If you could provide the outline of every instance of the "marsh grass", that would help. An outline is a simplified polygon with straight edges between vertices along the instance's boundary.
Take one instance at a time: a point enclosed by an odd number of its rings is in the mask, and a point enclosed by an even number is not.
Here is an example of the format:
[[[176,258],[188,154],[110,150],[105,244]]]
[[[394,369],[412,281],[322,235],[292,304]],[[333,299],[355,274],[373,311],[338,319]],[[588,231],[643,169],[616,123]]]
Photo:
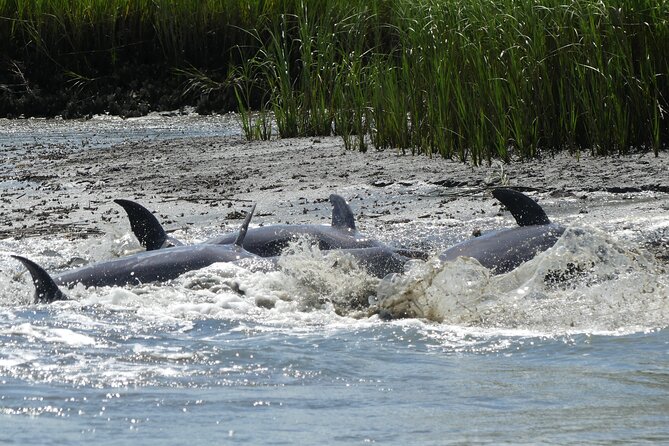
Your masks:
[[[514,157],[531,158],[542,152],[567,150],[573,153],[589,151],[597,155],[620,154],[635,150],[659,150],[667,146],[668,135],[668,2],[637,2],[578,0],[568,2],[519,0],[431,1],[396,1],[356,7],[353,14],[345,15],[335,7],[320,9],[315,16],[305,7],[273,31],[256,56],[265,64],[253,81],[268,84],[281,136],[337,133],[343,137],[346,147],[366,150],[370,144],[377,149],[393,148],[405,152],[453,157],[478,163]]]
[[[71,0],[0,0],[0,38],[9,43],[0,63],[59,68],[82,86],[126,63],[164,64],[181,70],[187,93],[234,94],[247,138],[262,139],[271,137],[272,119],[281,137],[340,134],[347,148],[361,150],[372,148],[450,157],[480,163],[495,159],[530,158],[542,153],[566,150],[575,154],[585,151],[605,155],[666,148],[669,140],[669,1],[665,0],[377,0],[294,1],[188,0]]]

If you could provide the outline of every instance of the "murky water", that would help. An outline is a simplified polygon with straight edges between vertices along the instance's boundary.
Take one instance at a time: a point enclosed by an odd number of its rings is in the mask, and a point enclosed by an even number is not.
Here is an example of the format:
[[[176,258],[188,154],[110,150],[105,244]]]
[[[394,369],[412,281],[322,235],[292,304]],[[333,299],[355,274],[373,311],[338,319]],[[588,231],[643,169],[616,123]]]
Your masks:
[[[31,304],[32,286],[22,267],[6,254],[21,253],[55,271],[77,257],[93,260],[112,258],[139,248],[125,227],[87,240],[29,238],[0,240],[0,442],[8,444],[212,444],[357,444],[534,443],[591,444],[669,442],[669,274],[665,265],[642,246],[648,236],[666,236],[669,220],[664,212],[629,212],[654,202],[651,195],[640,195],[623,203],[604,195],[595,199],[587,220],[576,215],[561,215],[571,228],[555,247],[508,274],[495,277],[474,262],[463,260],[443,266],[435,260],[411,262],[405,274],[378,281],[353,263],[298,244],[282,259],[280,270],[263,274],[220,263],[185,275],[171,282],[130,288],[70,289],[71,300],[43,306]],[[409,240],[419,233],[435,251],[479,227],[500,223],[478,219],[445,234],[426,221],[372,233],[387,240]],[[380,308],[414,316],[388,322],[346,305],[355,299],[367,299]],[[216,228],[202,228],[198,240],[215,234]],[[195,243],[192,233],[174,235]]]

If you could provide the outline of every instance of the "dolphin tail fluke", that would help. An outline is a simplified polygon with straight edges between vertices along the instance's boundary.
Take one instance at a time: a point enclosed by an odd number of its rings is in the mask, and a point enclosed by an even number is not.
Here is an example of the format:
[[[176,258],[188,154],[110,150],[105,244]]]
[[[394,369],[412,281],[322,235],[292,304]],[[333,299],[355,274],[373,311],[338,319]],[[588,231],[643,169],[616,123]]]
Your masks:
[[[253,204],[252,208],[247,214],[244,221],[241,226],[237,237],[234,244],[241,247],[245,237],[248,230],[249,225],[255,210],[257,204]]]
[[[57,300],[67,300],[67,298],[62,292],[54,281],[44,269],[29,259],[16,255],[11,255],[11,256],[22,263],[30,273],[35,287],[35,294],[34,303],[50,303]]]
[[[126,212],[131,225],[131,229],[141,245],[145,247],[147,251],[156,250],[163,247],[168,237],[163,227],[152,213],[148,209],[137,203],[129,200],[117,199],[113,201],[120,205]]]
[[[546,225],[551,223],[546,214],[539,204],[529,197],[515,190],[503,188],[493,190],[492,195],[506,207],[511,213],[519,226],[542,225]]]
[[[352,230],[356,230],[354,215],[350,207],[343,197],[335,194],[330,194],[329,199],[333,207],[332,218],[332,226],[336,228]]]

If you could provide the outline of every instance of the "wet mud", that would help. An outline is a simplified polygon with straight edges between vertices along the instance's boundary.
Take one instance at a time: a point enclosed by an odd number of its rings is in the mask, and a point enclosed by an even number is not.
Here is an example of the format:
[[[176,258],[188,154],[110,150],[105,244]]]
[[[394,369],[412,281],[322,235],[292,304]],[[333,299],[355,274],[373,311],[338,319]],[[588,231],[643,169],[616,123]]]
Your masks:
[[[132,142],[92,149],[73,144],[44,145],[39,144],[5,148],[0,169],[0,238],[62,235],[73,238],[93,236],[128,226],[124,216],[113,202],[117,197],[137,200],[156,213],[168,229],[186,231],[207,227],[209,232],[234,229],[253,202],[259,204],[253,224],[292,223],[327,223],[330,215],[329,193],[339,193],[352,203],[360,228],[381,237],[401,238],[398,244],[430,248],[472,235],[459,232],[464,223],[504,215],[489,193],[493,187],[510,186],[531,193],[556,220],[586,222],[592,212],[598,221],[607,221],[607,211],[618,220],[628,215],[634,227],[634,216],[669,216],[669,153],[660,153],[659,157],[648,154],[606,158],[560,154],[527,162],[497,163],[476,167],[456,161],[420,156],[405,156],[392,151],[362,153],[345,150],[340,138],[302,138],[249,143],[239,136],[211,137]],[[665,234],[648,235],[655,245],[663,244]],[[434,234],[443,231],[451,234],[437,242]]]

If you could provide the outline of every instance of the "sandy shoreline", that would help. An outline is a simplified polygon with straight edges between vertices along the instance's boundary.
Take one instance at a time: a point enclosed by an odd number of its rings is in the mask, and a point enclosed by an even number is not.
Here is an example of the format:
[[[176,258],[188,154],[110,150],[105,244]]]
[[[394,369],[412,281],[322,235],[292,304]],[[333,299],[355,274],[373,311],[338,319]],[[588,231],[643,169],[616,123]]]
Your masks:
[[[79,147],[37,145],[6,150],[4,164],[0,168],[0,238],[55,235],[77,237],[103,233],[110,227],[125,224],[125,218],[111,201],[115,198],[136,199],[158,213],[168,228],[219,226],[227,228],[238,223],[241,212],[258,202],[255,224],[315,222],[328,221],[330,209],[326,201],[329,194],[335,191],[351,201],[361,226],[380,226],[413,221],[452,222],[490,211],[488,189],[502,185],[524,188],[540,200],[570,197],[568,204],[551,209],[552,214],[565,215],[588,211],[588,199],[592,193],[607,192],[614,197],[642,197],[651,192],[646,208],[665,214],[669,213],[669,153],[632,155],[612,158],[574,157],[562,153],[533,161],[475,167],[457,161],[399,154],[393,151],[360,153],[345,150],[340,138],[302,138],[249,143],[239,137],[210,137],[120,144],[107,149],[83,149]]]

